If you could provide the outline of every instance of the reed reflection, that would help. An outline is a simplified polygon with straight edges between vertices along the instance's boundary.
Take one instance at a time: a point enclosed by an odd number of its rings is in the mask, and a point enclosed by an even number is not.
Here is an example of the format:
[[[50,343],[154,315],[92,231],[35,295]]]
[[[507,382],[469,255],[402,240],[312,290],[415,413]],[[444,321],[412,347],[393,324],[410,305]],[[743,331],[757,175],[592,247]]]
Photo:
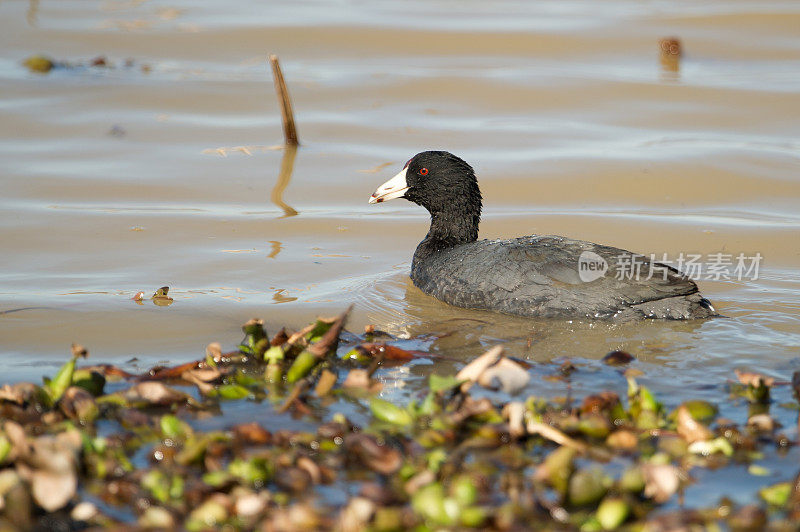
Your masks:
[[[36,27],[39,8],[39,0],[29,0],[29,5],[28,10],[26,14],[26,19],[28,23],[31,27]]]
[[[284,202],[282,196],[291,179],[297,151],[297,145],[285,145],[283,149],[283,154],[278,179],[271,193],[271,201],[283,210],[284,214],[281,218],[293,216],[299,214],[296,210]]]

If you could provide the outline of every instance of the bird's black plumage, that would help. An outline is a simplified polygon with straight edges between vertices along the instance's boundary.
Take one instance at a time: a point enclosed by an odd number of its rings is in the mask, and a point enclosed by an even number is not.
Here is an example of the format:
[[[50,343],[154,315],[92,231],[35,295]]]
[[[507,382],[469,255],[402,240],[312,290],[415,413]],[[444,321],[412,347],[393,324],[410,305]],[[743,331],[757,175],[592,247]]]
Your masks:
[[[375,191],[370,201],[375,202],[401,197],[425,207],[431,214],[431,225],[428,233],[414,253],[410,278],[422,291],[452,305],[467,308],[490,310],[523,316],[602,319],[666,318],[671,319],[706,318],[717,314],[710,302],[701,296],[695,283],[677,270],[625,250],[558,236],[528,236],[507,240],[477,240],[482,203],[480,190],[472,167],[455,155],[441,151],[427,151],[415,155],[400,174]],[[579,268],[583,256],[608,265],[605,274],[582,276]]]

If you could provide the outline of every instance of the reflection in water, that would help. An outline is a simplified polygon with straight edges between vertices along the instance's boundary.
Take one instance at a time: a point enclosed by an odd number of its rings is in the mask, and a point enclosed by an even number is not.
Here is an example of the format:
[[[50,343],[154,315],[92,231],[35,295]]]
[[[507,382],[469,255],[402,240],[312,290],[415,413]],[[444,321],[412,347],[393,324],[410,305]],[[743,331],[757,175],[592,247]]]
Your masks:
[[[154,298],[156,297],[148,299],[155,305],[158,306],[168,306],[173,304],[174,300],[168,297],[164,297]],[[134,299],[134,301],[137,305],[144,306],[147,300],[143,299]]]
[[[278,241],[268,241],[271,245],[271,250],[267,257],[272,259],[276,258],[282,249],[282,243]]]
[[[26,311],[31,310],[52,309],[53,307],[40,306],[38,307],[26,307],[16,308],[5,310],[0,311],[0,315],[3,315],[18,312]]]
[[[273,294],[272,298],[275,303],[285,303],[295,301],[297,300],[297,297],[292,297],[284,295],[287,289],[279,289]]]
[[[39,0],[29,0],[29,6],[28,10],[26,14],[26,19],[29,25],[33,27],[37,26],[37,21],[39,6]]]
[[[682,54],[681,41],[675,37],[662,38],[659,42],[660,54],[660,60],[662,71],[662,81],[678,81],[680,78],[680,61]]]
[[[377,280],[359,300],[358,305],[367,309],[371,321],[380,329],[401,337],[421,339],[425,344],[425,349],[466,358],[478,355],[492,345],[502,343],[511,355],[532,360],[547,361],[561,357],[572,357],[598,359],[613,350],[624,350],[634,353],[637,358],[655,360],[664,355],[665,347],[691,343],[691,339],[700,328],[711,322],[702,320],[676,321],[651,321],[620,323],[519,318],[493,312],[462,309],[445,304],[415,288],[405,272]],[[382,300],[379,306],[375,300]]]
[[[284,213],[284,217],[294,216],[299,213],[283,201],[282,196],[291,179],[295,159],[297,151],[297,146],[287,145],[284,148],[278,180],[271,194],[271,201],[282,209]]]

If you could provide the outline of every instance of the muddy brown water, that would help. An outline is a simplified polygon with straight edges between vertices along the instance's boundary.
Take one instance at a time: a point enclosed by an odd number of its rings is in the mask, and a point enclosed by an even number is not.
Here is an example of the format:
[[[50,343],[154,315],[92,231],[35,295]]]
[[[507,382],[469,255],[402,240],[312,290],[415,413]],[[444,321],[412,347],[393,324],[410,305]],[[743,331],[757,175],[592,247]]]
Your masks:
[[[595,359],[618,347],[636,354],[646,382],[673,403],[685,397],[718,398],[734,368],[748,367],[786,380],[800,365],[800,9],[798,2],[500,2],[219,2],[209,6],[183,1],[32,2],[0,1],[0,351],[6,379],[36,378],[61,364],[73,340],[85,344],[96,359],[141,366],[199,356],[210,340],[231,346],[240,339],[238,326],[252,316],[264,318],[270,332],[283,325],[297,328],[315,317],[356,305],[348,327],[356,332],[369,323],[449,357],[466,358],[497,342],[506,342],[513,355],[539,361],[570,357]],[[368,206],[368,195],[418,151],[439,148],[451,150],[475,165],[485,199],[482,238],[555,233],[648,253],[762,255],[758,278],[700,280],[701,289],[728,318],[692,323],[653,322],[626,324],[534,321],[448,307],[418,292],[407,277],[412,252],[427,230],[427,213],[404,200]],[[293,97],[301,143],[289,175],[282,176],[280,115],[265,57],[278,53]],[[659,38],[679,36],[684,52],[677,72],[659,62]],[[39,52],[74,65],[42,75],[28,72],[21,61]],[[172,306],[138,305],[130,299],[139,289],[149,293],[169,284]],[[113,69],[86,66],[96,56],[105,56]],[[598,379],[598,386],[621,381],[615,374]]]

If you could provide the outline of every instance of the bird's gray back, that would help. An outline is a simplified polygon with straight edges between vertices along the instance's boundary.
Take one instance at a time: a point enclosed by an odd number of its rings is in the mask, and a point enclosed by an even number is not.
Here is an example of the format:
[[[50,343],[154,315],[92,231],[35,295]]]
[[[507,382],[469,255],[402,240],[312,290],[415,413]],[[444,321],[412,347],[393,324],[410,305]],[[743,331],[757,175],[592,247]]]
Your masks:
[[[424,292],[455,306],[499,311],[523,316],[612,318],[616,315],[628,315],[632,307],[648,317],[674,317],[681,318],[690,317],[701,296],[689,297],[699,292],[695,283],[679,272],[667,266],[654,263],[652,271],[648,258],[620,249],[557,236],[530,236],[509,240],[483,240],[428,253],[423,260],[418,260],[419,248],[412,265],[412,281]],[[601,257],[608,265],[607,271],[597,279],[583,281],[579,272],[579,260],[585,252]],[[631,265],[639,264],[638,276]],[[685,305],[680,302],[687,297],[688,301]]]

